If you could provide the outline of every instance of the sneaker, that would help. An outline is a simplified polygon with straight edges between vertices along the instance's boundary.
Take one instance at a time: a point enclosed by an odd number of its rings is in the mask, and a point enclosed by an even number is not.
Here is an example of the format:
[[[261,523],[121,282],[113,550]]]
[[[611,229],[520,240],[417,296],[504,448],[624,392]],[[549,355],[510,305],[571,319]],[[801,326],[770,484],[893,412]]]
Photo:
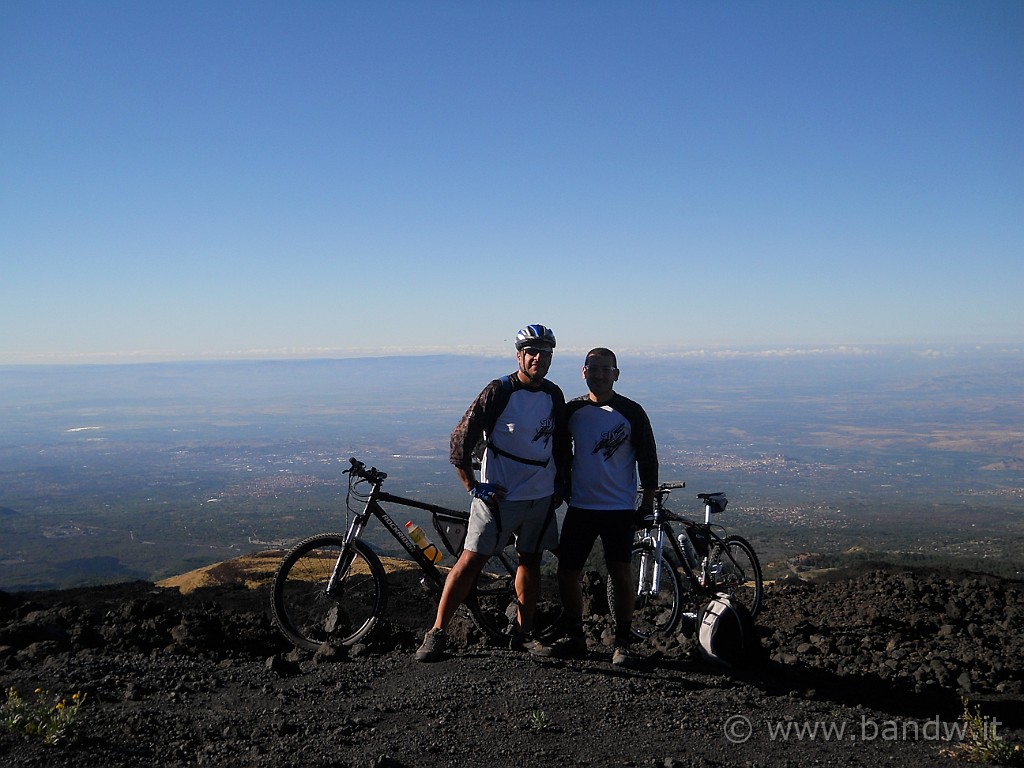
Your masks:
[[[611,661],[612,665],[627,668],[635,668],[639,663],[639,658],[633,654],[628,646],[622,645],[616,645],[614,649]]]
[[[531,656],[540,657],[549,657],[553,655],[553,648],[537,639],[530,633],[516,632],[511,636],[510,646],[511,650],[523,652],[528,652]]]
[[[422,662],[433,662],[438,661],[444,656],[447,645],[447,635],[443,630],[436,628],[432,628],[426,633],[422,644],[415,654],[415,660]]]

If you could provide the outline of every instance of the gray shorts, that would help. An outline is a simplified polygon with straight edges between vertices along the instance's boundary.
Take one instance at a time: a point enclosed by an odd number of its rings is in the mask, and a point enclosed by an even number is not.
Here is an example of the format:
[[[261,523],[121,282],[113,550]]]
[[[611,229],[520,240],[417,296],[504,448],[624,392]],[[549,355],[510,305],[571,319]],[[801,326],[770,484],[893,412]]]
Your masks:
[[[556,517],[549,497],[525,501],[503,501],[496,513],[479,499],[473,498],[464,549],[481,554],[492,555],[508,544],[514,535],[516,550],[522,554],[538,553],[547,550],[553,551],[557,546],[558,534]]]

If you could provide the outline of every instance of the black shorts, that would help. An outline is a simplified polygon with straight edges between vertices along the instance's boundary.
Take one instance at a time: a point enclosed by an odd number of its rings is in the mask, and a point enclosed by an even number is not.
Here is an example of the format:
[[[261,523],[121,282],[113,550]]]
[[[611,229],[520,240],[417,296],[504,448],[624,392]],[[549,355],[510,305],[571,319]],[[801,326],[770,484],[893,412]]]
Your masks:
[[[634,539],[634,520],[635,510],[593,510],[581,509],[569,506],[562,525],[558,548],[559,567],[574,571],[582,570],[598,537],[602,540],[606,563],[629,563]]]

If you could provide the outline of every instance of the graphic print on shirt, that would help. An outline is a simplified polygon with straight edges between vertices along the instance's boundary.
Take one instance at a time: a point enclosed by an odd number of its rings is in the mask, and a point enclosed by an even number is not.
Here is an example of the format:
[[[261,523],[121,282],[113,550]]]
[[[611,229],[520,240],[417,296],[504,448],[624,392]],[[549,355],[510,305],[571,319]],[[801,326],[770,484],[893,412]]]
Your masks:
[[[547,446],[553,435],[554,431],[554,421],[550,418],[544,418],[541,422],[533,438],[533,442],[542,441],[544,446]]]
[[[620,422],[615,428],[606,432],[602,433],[601,438],[596,444],[592,452],[594,455],[602,451],[605,461],[609,460],[624,443],[629,439],[626,422]]]

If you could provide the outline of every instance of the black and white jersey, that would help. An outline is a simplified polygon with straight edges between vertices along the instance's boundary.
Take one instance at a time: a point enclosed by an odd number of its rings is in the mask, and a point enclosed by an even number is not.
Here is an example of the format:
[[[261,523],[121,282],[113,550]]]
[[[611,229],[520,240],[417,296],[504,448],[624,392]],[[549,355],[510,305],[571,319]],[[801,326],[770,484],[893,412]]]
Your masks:
[[[650,422],[643,408],[637,403],[615,392],[609,402],[595,403],[586,396],[573,399],[566,405],[566,424],[572,445],[570,506],[586,509],[613,510],[635,508],[638,483],[645,488],[655,488],[658,482],[658,464],[656,444]]]
[[[564,396],[558,386],[545,379],[538,388],[525,385],[514,374],[489,383],[466,412],[451,436],[451,464],[467,467],[477,443],[484,439],[485,445],[480,472],[480,481],[500,484],[507,489],[506,498],[511,501],[522,501],[542,498],[552,494],[558,465],[568,462],[568,446],[561,429],[555,429],[564,416]]]

